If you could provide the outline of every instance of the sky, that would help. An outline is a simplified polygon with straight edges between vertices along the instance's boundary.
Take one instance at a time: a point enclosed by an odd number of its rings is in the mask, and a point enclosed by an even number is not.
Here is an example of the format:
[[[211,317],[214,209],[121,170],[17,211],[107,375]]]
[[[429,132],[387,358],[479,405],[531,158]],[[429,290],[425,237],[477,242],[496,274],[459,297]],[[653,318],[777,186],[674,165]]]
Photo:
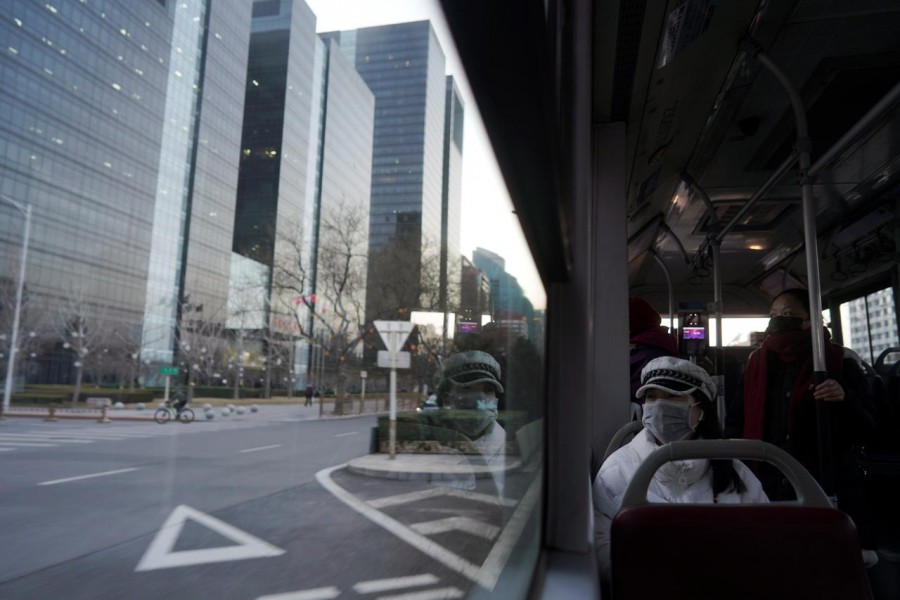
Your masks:
[[[353,29],[377,25],[430,19],[447,60],[447,73],[455,77],[465,104],[462,180],[462,225],[461,250],[470,260],[475,247],[482,247],[506,258],[506,271],[515,276],[536,308],[544,308],[546,301],[543,287],[514,214],[505,183],[499,170],[447,26],[437,0],[305,0],[317,17],[317,32]]]

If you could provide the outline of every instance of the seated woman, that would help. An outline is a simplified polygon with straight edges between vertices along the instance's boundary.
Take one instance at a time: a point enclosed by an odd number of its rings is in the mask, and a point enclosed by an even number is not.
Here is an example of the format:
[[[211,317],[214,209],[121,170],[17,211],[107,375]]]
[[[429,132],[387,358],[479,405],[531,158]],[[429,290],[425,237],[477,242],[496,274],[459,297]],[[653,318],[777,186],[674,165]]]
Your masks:
[[[643,428],[630,443],[613,453],[602,465],[593,483],[594,529],[598,565],[603,579],[608,582],[610,574],[609,553],[611,521],[620,507],[623,495],[634,474],[645,458],[664,443],[692,439],[721,439],[722,435],[713,402],[717,391],[716,385],[704,369],[686,360],[673,357],[660,357],[649,362],[642,371],[642,385],[636,395],[644,401]],[[759,503],[768,501],[760,482],[741,461],[694,459],[666,463],[653,477],[647,493],[648,501],[663,503]]]

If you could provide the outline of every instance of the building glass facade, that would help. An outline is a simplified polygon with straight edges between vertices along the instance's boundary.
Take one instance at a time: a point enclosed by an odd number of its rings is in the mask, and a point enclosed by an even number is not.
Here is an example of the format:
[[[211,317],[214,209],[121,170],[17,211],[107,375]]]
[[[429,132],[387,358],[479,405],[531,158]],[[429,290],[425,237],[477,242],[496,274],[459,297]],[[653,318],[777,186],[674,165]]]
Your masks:
[[[248,38],[249,11],[239,2],[218,3],[210,13],[207,0],[192,0],[175,3],[144,0],[122,3],[5,1],[0,9],[0,35],[3,39],[0,105],[0,192],[12,199],[32,205],[34,214],[26,283],[43,322],[32,324],[51,346],[59,335],[59,323],[77,310],[89,325],[149,360],[170,360],[179,298],[184,295],[185,263],[198,269],[197,304],[214,300],[224,305],[227,269],[217,277],[220,243],[209,244],[202,221],[218,210],[202,202],[191,211],[191,200],[215,198],[222,213],[232,209],[235,178],[229,180],[227,163],[236,164],[240,146],[226,133],[241,119],[243,98],[229,91],[234,63],[241,64],[241,40]],[[17,251],[21,225],[0,218],[0,258],[4,277],[13,275],[6,266]],[[206,93],[205,112],[201,109],[201,92]]]
[[[403,317],[396,312],[399,306],[408,317],[409,309],[417,307],[433,310],[439,307],[439,282],[444,174],[444,146],[446,87],[444,54],[428,20],[326,34],[338,41],[343,52],[354,61],[357,70],[375,96],[375,114],[369,238],[370,258],[367,305],[370,318]],[[396,264],[405,262],[399,269],[380,269],[379,262]],[[390,242],[398,247],[378,259]],[[394,280],[392,290],[387,282],[388,277]]]
[[[461,274],[459,268],[461,230],[460,229],[462,175],[462,151],[464,116],[463,104],[453,76],[446,76],[446,93],[444,143],[444,168],[442,192],[441,277],[441,309],[446,313],[460,307]]]

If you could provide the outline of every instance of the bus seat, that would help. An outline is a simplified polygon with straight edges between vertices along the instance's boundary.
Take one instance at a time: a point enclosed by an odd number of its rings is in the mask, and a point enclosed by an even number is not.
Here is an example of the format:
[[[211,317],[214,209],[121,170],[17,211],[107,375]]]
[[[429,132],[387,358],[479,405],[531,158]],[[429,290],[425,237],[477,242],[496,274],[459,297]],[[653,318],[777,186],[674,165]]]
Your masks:
[[[637,433],[643,429],[643,425],[642,420],[638,419],[630,422],[619,429],[614,435],[607,446],[601,464],[607,460],[609,456],[621,447],[628,443]]]
[[[824,492],[799,463],[780,449],[764,442],[743,440],[704,440],[667,444],[646,458],[626,490],[621,509],[613,520],[611,530],[611,589],[614,600],[662,597],[669,598],[871,598],[856,527],[848,516],[832,507]],[[666,462],[690,458],[727,458],[766,460],[782,470],[797,492],[798,502],[763,505],[714,505],[650,504],[646,498],[647,487],[655,471]]]

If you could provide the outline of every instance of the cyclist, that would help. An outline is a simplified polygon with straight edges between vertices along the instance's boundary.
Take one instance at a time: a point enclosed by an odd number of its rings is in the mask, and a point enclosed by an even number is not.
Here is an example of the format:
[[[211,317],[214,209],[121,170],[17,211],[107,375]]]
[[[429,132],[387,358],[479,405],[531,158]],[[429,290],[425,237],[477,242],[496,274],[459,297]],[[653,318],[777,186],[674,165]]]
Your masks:
[[[176,412],[176,419],[179,417],[182,411],[189,402],[189,398],[187,394],[180,390],[176,390],[173,394],[169,402],[169,407],[175,408]]]

